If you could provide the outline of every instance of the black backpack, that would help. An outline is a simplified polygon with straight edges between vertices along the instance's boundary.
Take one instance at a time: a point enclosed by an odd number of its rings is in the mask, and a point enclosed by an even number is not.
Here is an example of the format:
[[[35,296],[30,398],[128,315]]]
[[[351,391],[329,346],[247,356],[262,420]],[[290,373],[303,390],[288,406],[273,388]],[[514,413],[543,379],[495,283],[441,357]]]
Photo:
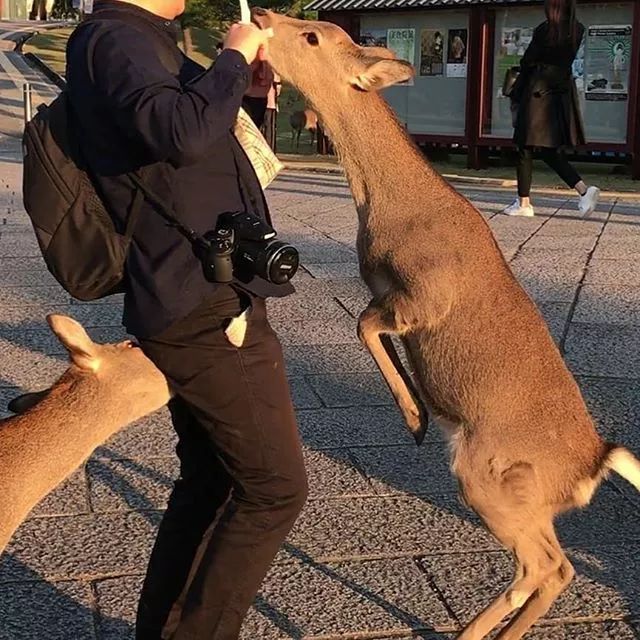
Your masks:
[[[48,106],[41,105],[33,119],[26,124],[23,139],[24,166],[23,183],[23,196],[24,206],[30,218],[47,267],[63,288],[73,297],[85,301],[98,299],[122,291],[126,259],[138,215],[145,197],[156,205],[156,211],[180,230],[186,230],[142,183],[140,175],[128,174],[137,188],[124,233],[118,233],[112,219],[92,183],[70,123],[71,106],[64,88],[59,96]],[[160,52],[165,66],[167,57]]]

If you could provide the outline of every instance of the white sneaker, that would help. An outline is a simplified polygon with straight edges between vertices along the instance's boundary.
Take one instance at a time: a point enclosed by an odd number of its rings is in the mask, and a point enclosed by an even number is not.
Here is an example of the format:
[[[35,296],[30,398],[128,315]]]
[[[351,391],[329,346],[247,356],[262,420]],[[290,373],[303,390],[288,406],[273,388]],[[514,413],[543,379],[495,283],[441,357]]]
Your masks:
[[[534,211],[533,206],[529,205],[525,207],[521,206],[518,198],[513,203],[504,209],[502,213],[511,216],[530,217],[534,217]]]
[[[587,217],[593,213],[598,203],[600,194],[600,189],[594,186],[589,186],[585,194],[579,197],[579,211],[583,217]]]

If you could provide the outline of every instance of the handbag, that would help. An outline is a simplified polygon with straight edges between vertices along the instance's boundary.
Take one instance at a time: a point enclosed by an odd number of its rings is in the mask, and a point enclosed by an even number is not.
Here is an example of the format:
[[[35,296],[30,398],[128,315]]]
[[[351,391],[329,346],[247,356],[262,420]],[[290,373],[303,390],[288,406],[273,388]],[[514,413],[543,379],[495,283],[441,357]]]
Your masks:
[[[505,77],[503,82],[502,91],[502,95],[507,98],[513,97],[514,88],[518,79],[520,75],[520,67],[516,66],[513,66],[506,70]]]

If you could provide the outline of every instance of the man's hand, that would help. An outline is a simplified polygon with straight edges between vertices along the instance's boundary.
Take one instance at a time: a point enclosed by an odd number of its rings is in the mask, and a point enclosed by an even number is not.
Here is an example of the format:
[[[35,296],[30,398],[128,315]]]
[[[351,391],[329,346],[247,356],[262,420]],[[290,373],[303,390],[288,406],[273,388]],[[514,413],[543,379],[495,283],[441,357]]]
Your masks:
[[[241,53],[250,65],[256,58],[260,60],[265,60],[267,56],[268,39],[274,35],[272,29],[261,29],[253,24],[234,23],[230,28],[225,40],[224,48],[235,50]]]

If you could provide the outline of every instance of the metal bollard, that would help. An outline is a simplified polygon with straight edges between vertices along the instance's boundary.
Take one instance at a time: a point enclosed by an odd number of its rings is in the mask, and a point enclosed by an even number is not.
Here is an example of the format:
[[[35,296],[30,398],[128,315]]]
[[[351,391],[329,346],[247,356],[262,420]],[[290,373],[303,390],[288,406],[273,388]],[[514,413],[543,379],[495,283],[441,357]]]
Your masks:
[[[32,89],[30,83],[24,83],[23,88],[23,96],[24,118],[24,123],[27,124],[32,118]]]

